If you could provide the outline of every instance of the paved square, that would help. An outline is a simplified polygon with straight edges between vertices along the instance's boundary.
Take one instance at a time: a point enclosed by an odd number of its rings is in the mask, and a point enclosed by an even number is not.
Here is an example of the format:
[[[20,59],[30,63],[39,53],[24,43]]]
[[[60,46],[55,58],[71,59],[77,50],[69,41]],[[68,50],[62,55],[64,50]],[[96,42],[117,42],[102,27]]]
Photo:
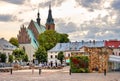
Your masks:
[[[39,70],[34,70],[34,74],[32,74],[32,70],[23,70],[13,71],[13,72],[12,76],[10,73],[0,73],[0,81],[120,81],[120,72],[115,72],[107,73],[107,74],[105,77],[103,73],[72,73],[70,76],[68,71],[69,69],[69,67],[65,67],[64,69],[58,70],[42,70],[42,72],[40,76],[39,74]]]

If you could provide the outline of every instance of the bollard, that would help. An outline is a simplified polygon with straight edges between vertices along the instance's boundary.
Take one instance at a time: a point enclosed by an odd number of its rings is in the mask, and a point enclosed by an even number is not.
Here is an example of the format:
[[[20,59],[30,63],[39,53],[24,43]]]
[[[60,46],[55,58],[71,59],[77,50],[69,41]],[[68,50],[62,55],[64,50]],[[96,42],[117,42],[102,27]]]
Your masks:
[[[12,76],[12,69],[10,69],[10,72]]]
[[[106,76],[106,69],[104,69],[104,76]]]
[[[41,67],[39,70],[39,76],[41,73]]]
[[[69,69],[69,75],[71,75],[71,69]]]

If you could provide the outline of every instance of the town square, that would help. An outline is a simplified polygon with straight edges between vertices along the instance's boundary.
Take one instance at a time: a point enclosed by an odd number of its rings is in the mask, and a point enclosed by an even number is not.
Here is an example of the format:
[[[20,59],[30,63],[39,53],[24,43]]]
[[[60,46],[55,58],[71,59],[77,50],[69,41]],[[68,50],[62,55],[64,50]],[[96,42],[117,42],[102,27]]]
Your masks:
[[[62,69],[54,70],[56,69],[52,70],[42,70],[42,72],[40,76],[38,70],[35,70],[34,74],[33,75],[31,70],[29,70],[13,71],[13,72],[12,76],[9,72],[7,73],[0,73],[0,81],[22,81],[20,80],[25,81],[120,81],[120,76],[119,72],[111,72],[107,73],[107,74],[105,77],[103,73],[71,73],[73,74],[69,75],[69,67],[64,67],[66,68]]]
[[[0,0],[0,59],[0,81],[120,81],[120,21],[120,5],[119,7],[120,1],[118,0]]]

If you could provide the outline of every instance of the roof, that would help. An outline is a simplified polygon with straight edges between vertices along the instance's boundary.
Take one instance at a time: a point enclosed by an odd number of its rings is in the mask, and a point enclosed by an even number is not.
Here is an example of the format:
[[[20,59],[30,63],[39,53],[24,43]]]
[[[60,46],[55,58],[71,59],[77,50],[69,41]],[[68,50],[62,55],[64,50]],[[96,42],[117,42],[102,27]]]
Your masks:
[[[39,34],[44,32],[46,30],[45,27],[46,26],[41,25],[39,26],[37,22],[33,21],[34,24],[39,33]]]
[[[38,48],[39,44],[36,38],[35,37],[34,33],[31,31],[33,30],[27,29],[29,36],[30,37],[32,46],[36,49]],[[43,33],[46,29],[45,30],[45,26],[41,25],[39,26],[37,22],[33,21],[34,26],[37,30],[39,33],[39,34]]]
[[[34,36],[34,35],[30,29],[27,29],[29,35],[31,39],[31,43],[35,49],[37,49],[39,45],[37,41]]]
[[[86,47],[104,47],[104,41],[97,41],[93,42],[75,42],[61,43],[56,43],[58,44],[47,52],[53,52],[66,51],[77,51],[81,48],[85,46]]]
[[[0,41],[0,48],[4,50],[15,50],[17,47],[13,45],[3,38],[1,38]]]

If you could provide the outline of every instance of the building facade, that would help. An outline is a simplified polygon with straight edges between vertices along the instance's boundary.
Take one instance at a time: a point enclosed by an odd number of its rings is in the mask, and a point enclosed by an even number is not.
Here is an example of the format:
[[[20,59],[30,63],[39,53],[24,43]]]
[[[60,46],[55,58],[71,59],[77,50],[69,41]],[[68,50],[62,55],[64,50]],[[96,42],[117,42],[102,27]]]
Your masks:
[[[13,49],[14,51],[17,47],[13,45],[3,38],[1,38],[0,41],[0,53],[6,54],[7,58],[6,62],[8,62],[9,55],[12,55]]]
[[[105,46],[108,47],[109,47],[113,49],[112,55],[110,56],[109,63],[109,69],[112,71],[116,70],[120,70],[120,41],[118,40],[108,40],[110,41],[105,41]]]
[[[108,47],[112,48],[113,49],[113,53],[111,54],[118,56],[120,56],[120,41],[118,40],[108,40],[110,41],[105,41],[105,46]]]

